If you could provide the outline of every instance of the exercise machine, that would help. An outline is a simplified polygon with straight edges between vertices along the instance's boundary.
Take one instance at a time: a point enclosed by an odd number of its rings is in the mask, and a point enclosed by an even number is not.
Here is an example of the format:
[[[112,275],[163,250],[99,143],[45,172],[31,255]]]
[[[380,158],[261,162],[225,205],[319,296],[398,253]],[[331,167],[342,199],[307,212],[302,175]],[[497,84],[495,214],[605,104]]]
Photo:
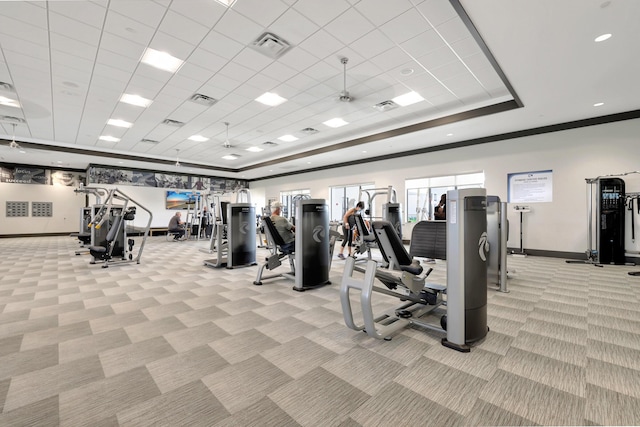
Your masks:
[[[296,213],[298,220],[296,227],[296,237],[294,251],[282,250],[284,242],[269,217],[263,217],[263,223],[270,247],[270,255],[266,258],[265,263],[261,264],[254,282],[255,285],[262,285],[264,280],[280,277],[294,280],[294,290],[303,291],[320,287],[331,283],[329,279],[333,248],[339,232],[330,230],[328,205],[324,199],[304,199],[297,204]],[[282,265],[283,258],[289,258],[290,271],[269,276],[263,276],[265,269],[271,271]]]
[[[373,215],[374,207],[374,201],[377,196],[386,196],[386,200],[382,205],[382,219],[391,223],[396,230],[397,235],[402,239],[402,214],[401,205],[397,201],[397,195],[395,190],[391,185],[386,188],[363,189],[361,186],[359,190],[358,200],[365,201],[365,211],[369,216],[369,220],[378,219]],[[366,195],[366,201],[362,199]]]
[[[463,352],[470,352],[470,344],[484,338],[488,332],[486,304],[487,271],[486,266],[488,248],[487,239],[486,190],[482,189],[464,189],[448,191],[447,240],[447,286],[427,283],[426,279],[431,269],[425,271],[418,261],[407,253],[393,225],[386,221],[374,221],[372,224],[378,244],[384,251],[384,256],[389,260],[389,269],[379,269],[374,261],[368,261],[364,270],[356,267],[353,259],[346,260],[341,288],[341,301],[345,322],[349,328],[364,331],[373,338],[387,340],[403,328],[411,325],[446,333],[441,343],[445,346]],[[377,316],[372,312],[372,297],[376,292],[396,297],[404,302],[401,306]],[[359,291],[363,324],[356,323],[351,308],[350,293]],[[354,271],[364,272],[364,278],[354,278]],[[441,314],[439,325],[432,320]],[[401,270],[401,275],[392,274],[391,270]],[[387,288],[376,286],[376,281],[383,283]],[[446,305],[446,313],[442,313]]]
[[[487,196],[486,212],[487,214],[487,241],[489,245],[489,251],[487,259],[487,276],[488,284],[497,286],[497,290],[504,293],[508,293],[507,286],[507,244],[509,232],[509,223],[507,217],[507,202],[501,202],[499,196]]]
[[[103,262],[102,268],[106,268],[111,265],[118,265],[135,262],[139,264],[150,228],[153,216],[151,211],[116,188],[108,191],[105,202],[100,205],[94,205],[95,213],[90,223],[95,244],[88,248],[92,258],[91,264]],[[142,241],[138,248],[136,256],[133,255],[134,239],[127,238],[127,233],[125,221],[134,221],[138,207],[148,213],[147,223],[142,232]],[[115,205],[114,200],[123,204]]]
[[[567,260],[566,263],[583,263],[601,267],[605,264],[626,265],[634,265],[626,262],[625,237],[625,201],[626,197],[624,176],[640,174],[640,170],[623,173],[599,176],[594,178],[586,178],[587,188],[587,260]],[[594,244],[594,233],[595,235],[595,247]]]
[[[225,267],[230,269],[238,267],[256,265],[256,233],[255,208],[250,202],[250,194],[245,188],[236,192],[236,203],[220,202],[220,210],[222,219],[221,223],[216,222],[211,238],[214,243],[216,258],[204,260],[204,265],[216,268]],[[248,202],[240,203],[242,196],[246,196]]]

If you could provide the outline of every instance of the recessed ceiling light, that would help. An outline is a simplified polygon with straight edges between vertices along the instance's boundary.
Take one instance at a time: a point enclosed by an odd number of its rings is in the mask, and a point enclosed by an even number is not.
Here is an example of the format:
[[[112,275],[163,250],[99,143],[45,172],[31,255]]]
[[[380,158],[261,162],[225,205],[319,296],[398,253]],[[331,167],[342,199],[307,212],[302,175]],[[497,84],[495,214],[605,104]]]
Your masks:
[[[109,142],[119,142],[121,138],[117,138],[112,136],[102,135],[97,139]]]
[[[284,135],[278,138],[278,139],[284,142],[292,142],[298,140],[298,138],[292,135]]]
[[[122,161],[117,162],[120,164],[121,164],[125,163]]]
[[[362,153],[367,153],[367,151],[365,150],[363,150]]]
[[[424,98],[416,92],[413,91],[408,93],[401,95],[392,99],[395,103],[401,106],[407,106],[424,100]]]
[[[400,74],[404,76],[408,76],[414,73],[414,69],[410,68],[405,68],[400,71]]]
[[[604,103],[603,102],[599,102],[592,105],[595,107],[598,107],[604,105]]]
[[[253,146],[248,148],[247,147],[246,151],[255,152],[259,152],[263,151],[263,149],[259,147],[255,146]]]
[[[224,6],[229,8],[234,4],[236,0],[214,0],[216,1]]]
[[[221,157],[224,159],[227,160],[235,160],[239,158],[240,156],[233,154],[229,154]]]
[[[172,56],[168,53],[155,50],[156,49],[147,48],[141,60],[141,62],[154,67],[160,69],[174,73],[181,67],[184,61]]]
[[[307,164],[311,164],[311,162],[307,162]]]
[[[608,39],[613,35],[609,33],[606,34],[603,34],[599,36],[594,39],[595,42],[600,42],[604,41]]]
[[[19,108],[20,106],[20,104],[15,100],[2,96],[0,96],[0,105],[6,106]]]
[[[267,92],[254,100],[257,101],[263,104],[270,106],[276,106],[281,104],[287,101],[288,100],[274,93]]]
[[[453,133],[449,133],[445,136],[453,136]]]
[[[323,124],[329,127],[336,128],[343,126],[348,124],[349,123],[340,118],[334,118],[327,121],[323,122]]]
[[[132,127],[132,123],[128,122],[118,119],[109,119],[107,123],[109,125],[115,126],[119,127],[130,128]]]
[[[120,100],[120,101],[131,105],[143,107],[147,107],[150,106],[153,101],[142,97],[138,95],[127,94],[123,94]]]
[[[197,142],[204,142],[209,140],[209,138],[199,135],[193,135],[188,138],[189,140]]]

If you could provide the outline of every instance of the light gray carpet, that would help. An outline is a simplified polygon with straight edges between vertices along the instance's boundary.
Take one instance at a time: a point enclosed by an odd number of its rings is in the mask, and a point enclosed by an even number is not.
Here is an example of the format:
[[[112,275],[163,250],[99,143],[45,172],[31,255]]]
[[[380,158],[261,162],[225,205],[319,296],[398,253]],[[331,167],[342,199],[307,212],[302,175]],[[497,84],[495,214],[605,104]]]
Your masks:
[[[68,237],[53,237],[0,239],[0,426],[288,426],[635,425],[640,425],[640,278],[627,275],[634,267],[565,264],[564,260],[529,257],[509,259],[510,278],[508,295],[488,289],[489,334],[466,355],[440,346],[440,334],[407,328],[388,342],[375,340],[344,326],[339,299],[343,261],[334,258],[331,277],[333,285],[302,293],[291,290],[293,283],[285,279],[266,281],[262,287],[252,285],[258,267],[218,270],[203,266],[205,242],[168,242],[162,236],[149,239],[140,265],[132,264],[107,268],[89,264],[89,255],[74,256],[79,243]],[[429,281],[445,283],[446,263],[437,261]],[[376,294],[375,306],[379,311],[400,304],[389,297]]]

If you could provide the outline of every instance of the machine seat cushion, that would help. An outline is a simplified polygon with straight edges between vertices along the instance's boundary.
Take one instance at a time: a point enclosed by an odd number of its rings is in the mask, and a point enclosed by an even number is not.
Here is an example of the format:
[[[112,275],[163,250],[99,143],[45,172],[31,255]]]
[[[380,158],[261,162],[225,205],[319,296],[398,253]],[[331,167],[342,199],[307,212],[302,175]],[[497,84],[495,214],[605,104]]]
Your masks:
[[[90,252],[101,254],[108,252],[106,247],[98,246],[92,246],[90,247],[89,248]]]
[[[422,273],[423,269],[419,262],[420,261],[413,259],[410,265],[401,265],[400,267],[401,271],[404,271],[414,275],[418,275]]]

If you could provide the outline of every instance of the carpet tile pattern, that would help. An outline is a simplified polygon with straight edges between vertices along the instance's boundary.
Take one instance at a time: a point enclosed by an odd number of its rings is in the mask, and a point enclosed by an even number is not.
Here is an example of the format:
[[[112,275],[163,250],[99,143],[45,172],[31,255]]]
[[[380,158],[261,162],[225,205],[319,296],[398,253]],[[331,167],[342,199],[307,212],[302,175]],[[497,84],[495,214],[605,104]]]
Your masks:
[[[204,266],[206,242],[167,242],[164,236],[148,238],[141,263],[106,267],[89,264],[89,255],[75,256],[79,244],[69,237],[0,238],[0,426],[332,426],[595,425],[640,425],[640,278],[626,274],[638,267],[567,264],[562,259],[509,257],[509,294],[487,289],[489,334],[466,355],[440,346],[441,333],[408,327],[388,341],[378,341],[344,326],[339,295],[344,261],[334,258],[330,277],[332,285],[301,293],[292,290],[292,281],[282,278],[266,280],[262,286],[253,286],[258,267],[215,269]],[[374,295],[374,310],[379,313],[401,303],[386,295]],[[446,262],[436,261],[429,282],[446,283]],[[359,314],[357,297],[353,297],[352,308]],[[259,262],[267,252],[258,248]]]

